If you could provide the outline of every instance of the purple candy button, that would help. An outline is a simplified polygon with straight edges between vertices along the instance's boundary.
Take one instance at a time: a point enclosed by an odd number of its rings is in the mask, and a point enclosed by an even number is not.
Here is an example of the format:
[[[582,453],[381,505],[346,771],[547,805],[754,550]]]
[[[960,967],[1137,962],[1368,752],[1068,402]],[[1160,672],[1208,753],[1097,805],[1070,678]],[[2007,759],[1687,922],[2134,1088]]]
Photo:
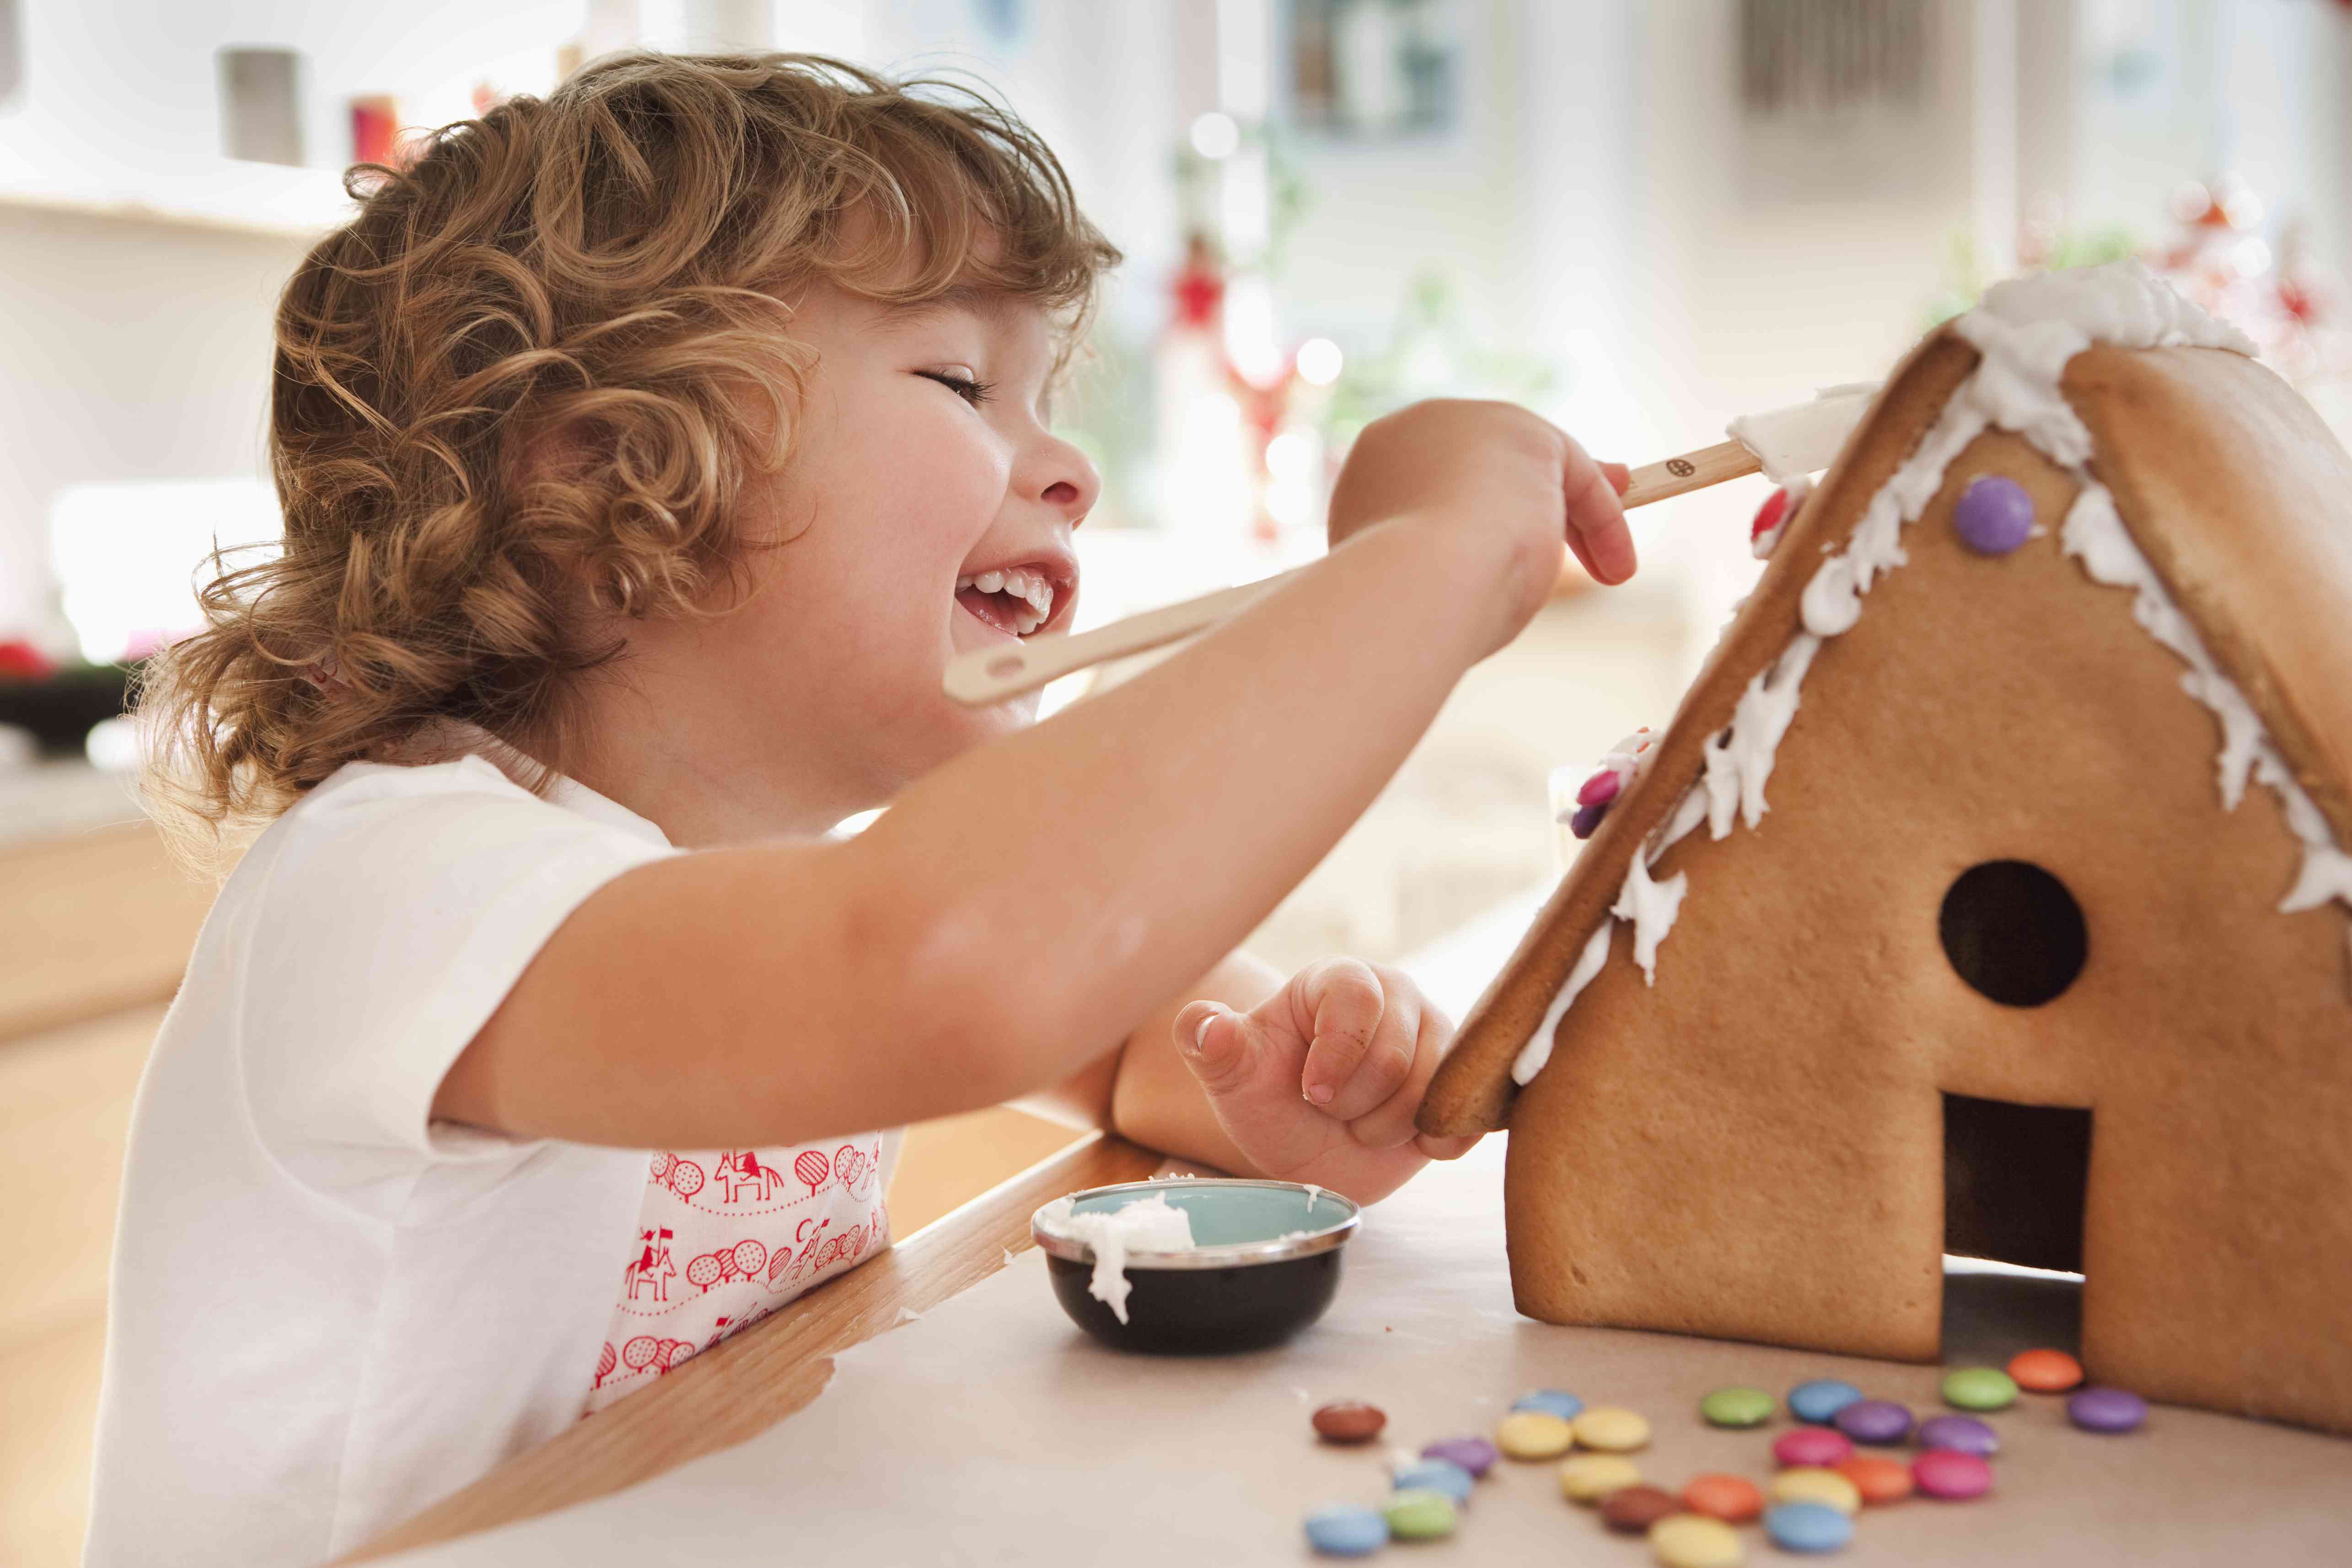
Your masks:
[[[1496,1461],[1498,1451],[1491,1442],[1475,1436],[1438,1440],[1428,1445],[1420,1452],[1423,1458],[1444,1459],[1459,1465],[1475,1478],[1483,1478]]]
[[[1848,1405],[1835,1415],[1834,1426],[1859,1444],[1885,1445],[1899,1443],[1912,1432],[1913,1414],[1903,1405],[1892,1401],[1865,1399]]]
[[[1971,481],[1956,502],[1952,514],[1953,526],[1964,542],[1978,552],[1989,555],[2007,554],[2026,542],[2035,522],[2032,500],[2021,485],[2003,476],[1987,475]]]
[[[2067,1402],[2068,1417],[2077,1427],[2093,1432],[2109,1434],[2130,1432],[2143,1424],[2148,1411],[2145,1401],[2137,1395],[2116,1388],[2094,1387],[2074,1394]]]
[[[1970,1416],[1946,1415],[1933,1417],[1922,1423],[1918,1428],[1917,1439],[1921,1447],[1931,1450],[1949,1450],[1987,1458],[1998,1451],[2000,1445],[1999,1434],[1990,1424]]]
[[[1604,802],[1581,805],[1572,816],[1570,823],[1571,833],[1580,840],[1590,838],[1609,809],[1609,803]]]

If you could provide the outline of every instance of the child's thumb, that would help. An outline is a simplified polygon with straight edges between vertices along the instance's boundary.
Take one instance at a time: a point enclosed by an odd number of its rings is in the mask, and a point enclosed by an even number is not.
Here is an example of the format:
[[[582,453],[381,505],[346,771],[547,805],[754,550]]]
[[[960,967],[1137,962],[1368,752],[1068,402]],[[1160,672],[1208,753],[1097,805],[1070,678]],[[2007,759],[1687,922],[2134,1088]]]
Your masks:
[[[1171,1030],[1180,1055],[1206,1090],[1215,1097],[1237,1088],[1250,1077],[1254,1055],[1251,1036],[1254,1026],[1248,1016],[1211,1000],[1195,1000],[1179,1011]]]

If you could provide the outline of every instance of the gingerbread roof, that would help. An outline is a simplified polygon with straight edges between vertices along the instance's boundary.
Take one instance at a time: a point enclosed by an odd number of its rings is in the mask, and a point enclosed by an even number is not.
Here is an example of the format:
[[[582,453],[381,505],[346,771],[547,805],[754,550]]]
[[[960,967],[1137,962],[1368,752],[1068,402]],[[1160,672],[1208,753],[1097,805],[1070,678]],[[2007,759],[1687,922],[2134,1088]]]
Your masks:
[[[2098,342],[2064,359],[2060,391],[2091,438],[2087,472],[2110,490],[2123,529],[2252,712],[2338,846],[2352,845],[2352,461],[2298,394],[2246,355],[2214,347],[2124,348]],[[1637,777],[1611,808],[1503,971],[1472,1011],[1421,1107],[1421,1128],[1446,1135],[1503,1127],[1516,1094],[1512,1068],[1618,899],[1637,851],[1673,819],[1706,773],[1708,745],[1731,724],[1744,697],[1806,631],[1805,595],[1832,552],[1853,551],[1869,503],[1917,450],[1980,363],[1964,325],[1934,332],[1898,368],[1819,487],[1787,529],[1757,587],[1722,637]],[[2085,593],[2112,592],[2084,575]]]

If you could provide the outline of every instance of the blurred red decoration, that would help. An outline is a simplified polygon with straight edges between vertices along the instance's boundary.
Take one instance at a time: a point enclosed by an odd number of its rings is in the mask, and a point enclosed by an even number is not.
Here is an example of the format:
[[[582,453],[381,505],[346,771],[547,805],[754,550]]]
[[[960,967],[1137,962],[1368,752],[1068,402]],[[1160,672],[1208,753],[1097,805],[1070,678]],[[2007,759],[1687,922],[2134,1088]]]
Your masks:
[[[56,673],[59,666],[33,644],[21,640],[0,640],[0,678],[35,679],[44,679]]]

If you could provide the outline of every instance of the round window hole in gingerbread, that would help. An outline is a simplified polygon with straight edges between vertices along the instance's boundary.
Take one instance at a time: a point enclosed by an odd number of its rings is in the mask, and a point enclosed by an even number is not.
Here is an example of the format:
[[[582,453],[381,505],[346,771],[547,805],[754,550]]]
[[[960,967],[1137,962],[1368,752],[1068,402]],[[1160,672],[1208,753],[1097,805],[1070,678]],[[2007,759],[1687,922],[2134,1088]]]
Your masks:
[[[2016,1007],[2039,1007],[2063,994],[2080,974],[2087,957],[2087,932],[2081,908],[2062,880],[2043,868],[2025,861],[2004,859],[1972,866],[1953,882],[1943,899],[1938,918],[1940,942],[1953,968],[1970,987],[1998,1004]]]

